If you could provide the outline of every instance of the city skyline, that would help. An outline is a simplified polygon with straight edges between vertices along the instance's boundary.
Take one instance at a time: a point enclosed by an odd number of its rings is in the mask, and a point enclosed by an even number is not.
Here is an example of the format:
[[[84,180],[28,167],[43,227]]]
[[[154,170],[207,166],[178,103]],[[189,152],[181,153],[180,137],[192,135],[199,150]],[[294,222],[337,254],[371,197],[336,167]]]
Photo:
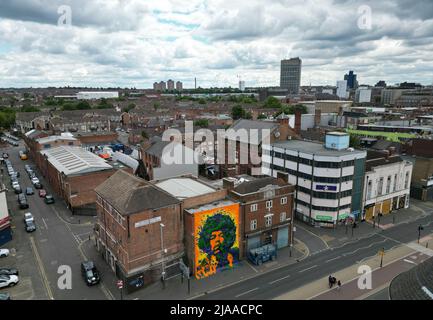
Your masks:
[[[185,88],[193,88],[195,76],[199,87],[237,87],[240,80],[245,81],[246,87],[279,86],[280,60],[299,56],[303,61],[301,85],[335,85],[351,69],[357,74],[359,83],[372,85],[384,79],[389,85],[406,81],[431,85],[431,39],[433,4],[429,1],[419,1],[414,4],[405,0],[376,3],[372,1],[320,1],[320,7],[318,1],[277,1],[273,3],[249,2],[247,7],[243,1],[191,1],[186,5],[179,1],[130,1],[126,3],[115,1],[62,1],[70,10],[70,21],[66,9],[54,1],[45,1],[43,6],[38,1],[23,0],[19,1],[3,1],[0,6],[0,87],[90,86],[95,87],[127,87],[150,88],[157,79],[175,79],[183,82]],[[368,13],[364,6],[371,9],[371,28],[359,24],[359,19]],[[251,20],[257,21],[251,26]]]

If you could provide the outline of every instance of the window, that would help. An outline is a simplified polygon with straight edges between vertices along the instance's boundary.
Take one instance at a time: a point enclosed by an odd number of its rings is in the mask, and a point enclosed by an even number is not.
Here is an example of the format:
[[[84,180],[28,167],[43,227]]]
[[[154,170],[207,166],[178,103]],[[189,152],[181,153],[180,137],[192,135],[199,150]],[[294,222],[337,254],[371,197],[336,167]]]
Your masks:
[[[394,190],[393,188],[394,192],[397,191],[397,174],[395,174],[394,179]]]
[[[386,194],[389,194],[390,193],[391,181],[391,176],[388,176],[387,180],[386,189]]]
[[[409,172],[406,172],[405,181],[405,187],[403,188],[407,189],[408,188],[409,178]]]
[[[268,209],[272,208],[272,200],[268,200],[270,201],[266,201],[266,208]]]
[[[250,225],[250,230],[252,231],[257,229],[257,220],[251,220]]]
[[[73,146],[74,143],[73,142],[69,142],[68,144],[69,146]]]
[[[272,215],[267,215],[265,218],[265,223],[266,227],[270,227],[272,224]]]
[[[286,213],[287,212],[282,212],[280,215],[280,222],[283,222],[287,220]]]
[[[256,204],[252,204],[250,207],[250,211],[253,212],[257,211],[258,207],[258,205]]]
[[[383,193],[383,185],[384,179],[383,177],[379,179],[378,188],[377,192],[378,196],[381,196]]]
[[[287,204],[287,197],[282,197],[281,199],[281,203],[282,205]]]

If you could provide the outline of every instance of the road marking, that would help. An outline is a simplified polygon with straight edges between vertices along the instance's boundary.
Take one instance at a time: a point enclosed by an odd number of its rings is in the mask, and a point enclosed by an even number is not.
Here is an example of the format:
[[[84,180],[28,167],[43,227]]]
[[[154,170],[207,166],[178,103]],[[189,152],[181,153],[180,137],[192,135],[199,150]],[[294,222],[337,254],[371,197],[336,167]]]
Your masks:
[[[54,300],[54,299],[49,283],[43,264],[39,254],[33,237],[30,237],[31,246],[33,250],[42,278],[43,282],[47,292],[48,297],[52,300]]]
[[[248,262],[247,261],[247,265],[249,265],[254,271],[254,272],[258,273],[259,271],[255,268]]]
[[[290,275],[283,277],[279,279],[275,280],[271,282],[269,282],[269,284],[273,284],[280,281],[284,280],[290,277]]]
[[[331,261],[336,260],[342,257],[340,256],[338,256],[336,257],[325,261],[325,263],[327,263]]]
[[[298,272],[298,273],[302,273],[306,271],[310,270],[317,267],[319,265],[314,265],[314,266],[304,269]]]
[[[252,292],[257,290],[259,289],[258,287],[253,289],[252,289],[240,294],[235,296],[235,298],[237,298]]]
[[[411,264],[417,265],[415,262],[407,259],[403,259],[403,261]]]
[[[45,226],[46,230],[48,230],[48,227],[46,222],[44,218],[42,218],[42,220]]]

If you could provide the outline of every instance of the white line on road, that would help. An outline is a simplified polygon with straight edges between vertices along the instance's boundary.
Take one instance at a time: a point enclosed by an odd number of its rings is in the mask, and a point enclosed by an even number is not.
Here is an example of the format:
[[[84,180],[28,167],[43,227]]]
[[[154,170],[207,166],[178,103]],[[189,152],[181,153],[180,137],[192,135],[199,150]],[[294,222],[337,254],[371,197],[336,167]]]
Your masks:
[[[327,263],[331,261],[336,260],[342,257],[340,256],[338,256],[336,257],[325,261],[325,263]]]
[[[44,218],[42,216],[42,220],[45,226],[46,230],[48,230],[48,227],[46,222]]]
[[[404,259],[402,260],[408,263],[412,263],[411,264],[417,265],[415,262],[407,259]]]
[[[235,298],[237,298],[252,292],[257,290],[260,288],[256,287],[258,288],[255,288],[240,294],[235,296]]]
[[[302,273],[306,271],[310,270],[317,267],[319,265],[314,265],[314,266],[304,269],[298,272],[298,273]]]
[[[284,280],[290,277],[290,275],[283,277],[279,279],[275,280],[271,282],[269,282],[269,284],[273,284],[280,281]]]

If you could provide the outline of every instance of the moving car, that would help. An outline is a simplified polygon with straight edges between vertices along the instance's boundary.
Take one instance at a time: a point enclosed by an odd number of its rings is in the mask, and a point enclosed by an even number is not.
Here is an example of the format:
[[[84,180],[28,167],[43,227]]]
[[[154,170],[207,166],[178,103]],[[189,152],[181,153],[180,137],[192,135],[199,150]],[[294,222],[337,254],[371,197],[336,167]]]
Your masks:
[[[0,259],[1,257],[5,257],[9,256],[10,252],[9,249],[0,249]]]
[[[42,197],[43,198],[47,195],[46,190],[42,189],[40,189],[39,192],[39,197]]]
[[[18,195],[18,201],[20,210],[21,209],[25,209],[29,208],[29,205],[26,198],[24,194],[22,194],[22,193]]]
[[[1,267],[0,270],[0,275],[14,275],[18,276],[19,275],[19,271],[17,269],[13,268],[7,268]]]
[[[25,228],[26,232],[31,233],[29,232],[34,232],[36,230],[36,226],[33,220],[27,220],[29,221],[25,221]]]
[[[24,221],[34,221],[34,219],[33,215],[29,212],[28,212],[24,214]]]
[[[26,195],[33,195],[34,193],[33,189],[31,187],[27,187],[26,190]]]
[[[88,286],[94,285],[99,283],[100,279],[99,272],[96,267],[94,263],[91,261],[86,261],[81,263],[81,272],[84,280]]]
[[[55,201],[53,195],[49,194],[47,195],[46,196],[44,200],[46,204],[53,204]]]
[[[4,275],[0,275],[0,288],[9,287],[11,287],[15,285],[19,282],[19,280],[18,276],[11,275],[11,276]]]

